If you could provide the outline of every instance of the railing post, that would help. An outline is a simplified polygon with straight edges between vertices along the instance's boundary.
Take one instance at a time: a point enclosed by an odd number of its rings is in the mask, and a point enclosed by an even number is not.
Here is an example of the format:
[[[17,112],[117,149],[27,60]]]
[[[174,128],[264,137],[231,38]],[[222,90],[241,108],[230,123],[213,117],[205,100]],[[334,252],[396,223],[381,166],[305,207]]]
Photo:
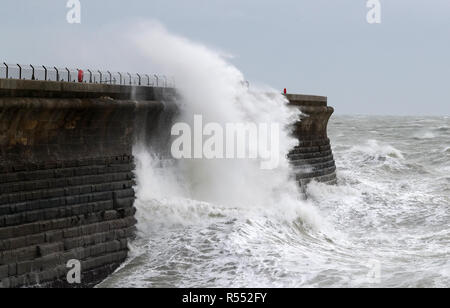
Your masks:
[[[19,79],[22,79],[22,68],[18,63],[17,65],[19,68]]]
[[[60,79],[59,76],[59,72],[57,67],[54,67],[54,68],[56,72],[56,80],[58,83]]]
[[[90,76],[89,83],[92,83],[92,71],[88,69],[87,71],[89,72]]]
[[[140,74],[136,74],[138,77],[139,82],[139,86],[141,86],[141,78]]]
[[[35,71],[34,66],[30,64],[30,66],[32,69],[32,76],[31,80],[35,80]]]
[[[143,82],[142,78],[145,77],[147,78],[147,82],[146,86],[167,87],[171,86],[175,87],[175,83],[174,78],[169,79],[166,75],[161,75],[153,74],[156,84],[150,81],[151,77],[147,74],[142,75],[138,73],[134,75],[127,72],[126,74],[129,76],[129,85],[133,85],[145,86],[145,81]],[[109,76],[109,80],[105,78],[105,83],[113,84],[117,84],[117,79],[110,71],[106,71]],[[44,70],[44,80],[49,82],[49,70],[46,66],[42,65],[42,67]],[[89,74],[89,83],[96,82],[96,79],[93,73],[90,69],[86,69]],[[126,78],[121,72],[117,72],[120,78],[120,85],[126,85]],[[61,79],[60,73],[58,68],[55,65],[54,68],[56,72],[56,82],[63,81],[65,79]],[[31,80],[36,80],[36,67],[31,64],[30,65],[32,72]],[[23,68],[20,64],[16,64],[19,69],[19,80],[21,80],[23,76]],[[71,82],[71,72],[69,68],[65,67],[65,69],[67,72],[67,82]],[[9,66],[6,62],[2,62],[6,69],[6,79],[10,78],[9,77]],[[103,74],[101,70],[98,71],[100,78],[100,84],[103,83]],[[249,88],[249,82],[244,80],[243,84],[246,84]],[[164,84],[160,84],[160,79],[164,80]],[[173,85],[170,85],[170,83],[173,79]],[[138,79],[136,84],[136,75]]]
[[[44,68],[44,80],[47,81],[47,74],[48,76],[47,72],[47,68],[45,66],[41,66]]]
[[[5,65],[6,69],[6,79],[8,79],[9,75],[8,77],[9,73],[9,68],[7,64],[5,63],[7,62],[2,63]]]

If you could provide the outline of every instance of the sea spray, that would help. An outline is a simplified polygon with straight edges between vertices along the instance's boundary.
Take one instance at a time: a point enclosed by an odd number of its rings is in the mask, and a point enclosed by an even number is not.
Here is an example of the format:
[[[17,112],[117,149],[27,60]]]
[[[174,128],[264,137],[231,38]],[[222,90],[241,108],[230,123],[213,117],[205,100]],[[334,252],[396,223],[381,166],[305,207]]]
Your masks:
[[[191,204],[184,208],[192,217],[192,205],[197,203],[200,213],[208,203],[210,209],[254,209],[258,212],[273,216],[280,216],[291,221],[299,218],[314,228],[320,228],[321,216],[310,204],[301,200],[297,185],[290,177],[290,168],[285,154],[298,142],[290,136],[289,125],[299,116],[298,111],[288,108],[286,98],[272,89],[249,89],[243,85],[244,76],[237,68],[230,64],[218,53],[201,45],[170,33],[159,24],[146,22],[140,24],[132,36],[140,56],[174,76],[180,97],[179,101],[180,115],[178,120],[193,125],[192,120],[199,113],[204,120],[225,125],[229,123],[277,123],[283,128],[280,132],[279,167],[273,170],[262,170],[258,161],[251,159],[187,159],[165,162],[162,169],[157,156],[138,143],[135,148],[135,155],[137,159],[137,184],[138,208],[148,206],[147,201],[153,200],[153,205],[161,209],[166,201],[168,207],[183,208],[182,202]],[[169,209],[173,216],[181,215],[174,209]],[[178,198],[178,202],[173,202],[174,198]]]

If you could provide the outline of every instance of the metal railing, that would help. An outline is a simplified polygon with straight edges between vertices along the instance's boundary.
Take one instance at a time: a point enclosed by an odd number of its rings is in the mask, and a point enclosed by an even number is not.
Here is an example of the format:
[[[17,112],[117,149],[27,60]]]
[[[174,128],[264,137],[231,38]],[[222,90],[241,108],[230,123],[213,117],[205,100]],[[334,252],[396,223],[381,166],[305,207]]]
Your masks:
[[[64,68],[54,66],[10,64],[4,62],[0,64],[0,78],[8,79],[34,80],[64,82],[85,83],[137,86],[156,87],[175,87],[175,79],[163,75],[151,74],[140,74],[136,73],[103,71],[100,70]]]

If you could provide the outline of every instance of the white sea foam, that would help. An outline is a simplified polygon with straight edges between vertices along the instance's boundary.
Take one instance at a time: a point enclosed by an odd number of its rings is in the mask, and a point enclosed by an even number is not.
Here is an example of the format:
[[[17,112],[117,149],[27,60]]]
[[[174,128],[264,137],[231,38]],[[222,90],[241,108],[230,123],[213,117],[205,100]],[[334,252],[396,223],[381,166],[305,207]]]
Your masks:
[[[182,223],[201,220],[210,215],[224,215],[223,210],[228,213],[238,209],[293,221],[298,218],[311,227],[317,230],[327,229],[317,209],[309,203],[302,200],[296,183],[289,179],[289,166],[285,155],[296,143],[286,127],[281,133],[280,140],[281,146],[279,155],[282,159],[281,166],[274,170],[260,170],[258,162],[246,159],[228,160],[183,160],[165,163],[162,168],[157,158],[138,144],[135,148],[135,155],[137,159],[137,190],[140,225],[143,230],[148,218],[150,224],[159,213],[164,213],[164,219]],[[239,70],[227,62],[220,54],[201,45],[170,33],[160,25],[155,23],[140,23],[131,37],[142,57],[174,75],[177,82],[177,89],[181,96],[182,120],[188,123],[192,120],[194,114],[200,114],[208,121],[219,123],[252,121],[258,123],[279,123],[283,127],[294,122],[299,112],[288,108],[284,97],[271,89],[257,89],[250,91],[242,85],[244,77]],[[150,207],[151,214],[146,217],[143,213],[148,212]]]
[[[432,139],[436,137],[435,133],[434,133],[430,131],[424,130],[426,131],[421,131],[417,132],[413,135],[415,139],[420,139],[418,140],[425,139]]]
[[[350,151],[362,153],[362,154],[372,158],[377,159],[389,157],[403,160],[404,156],[401,151],[392,146],[388,144],[383,144],[376,140],[372,139],[367,141],[366,145],[358,145],[353,147]]]

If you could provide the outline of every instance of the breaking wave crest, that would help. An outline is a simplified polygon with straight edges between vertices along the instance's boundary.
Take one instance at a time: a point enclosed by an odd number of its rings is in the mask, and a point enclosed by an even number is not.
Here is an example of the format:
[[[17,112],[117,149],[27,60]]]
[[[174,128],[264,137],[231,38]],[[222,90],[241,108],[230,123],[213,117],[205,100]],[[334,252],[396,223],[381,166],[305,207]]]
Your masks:
[[[361,154],[368,159],[375,160],[385,160],[389,158],[398,159],[404,160],[404,157],[401,151],[390,145],[385,145],[381,144],[376,140],[368,140],[366,145],[362,145],[354,146],[350,151],[356,152]]]

